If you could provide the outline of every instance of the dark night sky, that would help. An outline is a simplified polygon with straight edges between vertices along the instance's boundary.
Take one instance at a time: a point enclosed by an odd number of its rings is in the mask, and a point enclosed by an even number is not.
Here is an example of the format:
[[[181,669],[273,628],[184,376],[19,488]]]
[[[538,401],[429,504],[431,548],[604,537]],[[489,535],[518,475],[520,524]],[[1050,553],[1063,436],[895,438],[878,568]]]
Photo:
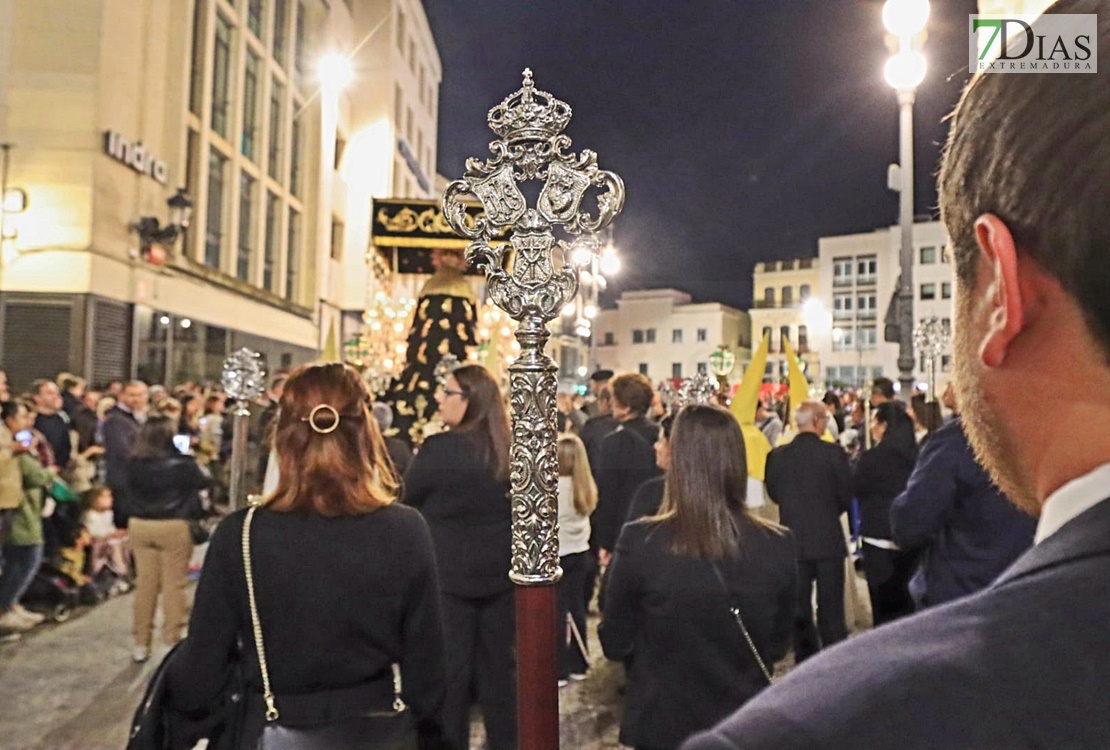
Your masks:
[[[487,111],[520,86],[523,67],[532,67],[537,87],[569,102],[575,113],[567,131],[575,152],[587,147],[599,153],[599,166],[618,172],[627,184],[627,202],[613,233],[623,261],[618,288],[672,286],[691,292],[697,300],[717,300],[747,309],[751,298],[751,272],[756,261],[816,255],[818,236],[871,230],[897,222],[897,194],[886,190],[887,165],[898,158],[897,98],[881,74],[887,55],[881,18],[882,0],[515,0],[423,0],[443,64],[439,119],[438,171],[451,179],[462,176],[466,156],[488,156]],[[975,12],[975,0],[933,0],[925,50],[930,68],[915,105],[916,212],[935,212],[934,171],[947,126],[941,120],[951,110],[967,77],[966,16]]]

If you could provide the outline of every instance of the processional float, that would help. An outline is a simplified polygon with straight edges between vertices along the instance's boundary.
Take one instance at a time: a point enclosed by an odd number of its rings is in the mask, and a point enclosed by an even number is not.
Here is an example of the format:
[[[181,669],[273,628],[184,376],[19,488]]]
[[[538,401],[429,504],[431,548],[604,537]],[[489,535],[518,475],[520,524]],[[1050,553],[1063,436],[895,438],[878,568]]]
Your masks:
[[[510,365],[512,546],[511,580],[516,584],[518,688],[518,721],[521,750],[554,750],[559,746],[556,588],[559,579],[556,429],[557,363],[543,351],[550,335],[547,326],[578,293],[579,274],[570,258],[596,256],[601,246],[597,233],[609,225],[622,210],[625,190],[617,174],[599,169],[595,152],[566,153],[572,141],[563,132],[572,117],[569,105],[534,87],[531,70],[524,70],[522,87],[488,112],[488,124],[499,138],[490,144],[491,158],[468,159],[464,176],[448,185],[443,197],[443,215],[454,231],[467,239],[466,258],[486,273],[489,298],[519,324],[516,333],[521,355]],[[534,207],[530,206],[518,183],[543,182]],[[463,198],[475,195],[486,213],[475,221]],[[588,192],[596,196],[596,214],[581,205]],[[508,228],[508,242],[492,244]]]

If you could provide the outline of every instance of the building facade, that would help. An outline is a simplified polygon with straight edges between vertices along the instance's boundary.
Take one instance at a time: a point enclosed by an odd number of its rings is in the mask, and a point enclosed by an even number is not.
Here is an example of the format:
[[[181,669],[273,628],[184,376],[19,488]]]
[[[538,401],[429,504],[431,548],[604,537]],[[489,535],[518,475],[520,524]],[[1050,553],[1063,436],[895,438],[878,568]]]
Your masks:
[[[821,352],[822,376],[827,384],[859,387],[881,375],[897,381],[898,343],[884,341],[885,318],[897,287],[900,273],[900,234],[897,225],[872,232],[820,238],[818,245],[819,280],[815,299],[820,303],[818,312],[811,308],[810,346]],[[952,325],[954,281],[947,236],[940,221],[915,223],[913,234],[915,267],[914,271],[913,318],[916,326],[921,320],[934,316]],[[938,389],[943,390],[948,380],[951,358],[949,347],[937,369]],[[920,383],[928,382],[925,358],[918,356],[915,375]]]
[[[656,382],[674,378],[687,378],[698,372],[709,372],[709,357],[720,345],[729,348],[735,356],[738,364],[749,359],[751,350],[751,322],[748,313],[719,303],[693,303],[690,295],[673,288],[623,292],[617,302],[617,309],[600,310],[594,325],[597,337],[596,354],[599,367],[618,372],[640,372]],[[728,377],[737,381],[743,373],[738,365]]]
[[[753,347],[757,347],[764,336],[768,336],[769,346],[765,378],[772,381],[781,380],[785,383],[786,373],[783,340],[787,339],[804,362],[804,372],[812,379],[820,370],[820,350],[813,347],[810,338],[811,329],[814,325],[811,301],[819,288],[819,258],[802,258],[789,260],[755,263],[753,275],[753,306],[750,312]]]
[[[397,193],[421,198],[433,195],[438,88],[442,73],[434,41],[419,0],[136,0],[94,3],[11,0],[0,3],[0,142],[12,144],[6,185],[27,195],[26,211],[2,217],[6,235],[0,256],[0,362],[17,386],[65,369],[99,381],[137,376],[156,383],[215,379],[226,354],[244,345],[261,352],[270,371],[291,367],[338,349],[346,330],[361,326],[371,277],[367,269],[371,199]],[[193,202],[192,221],[181,237],[149,246],[133,227],[168,222],[167,200],[181,187]],[[354,79],[346,88],[317,76],[317,61],[331,52],[350,59]]]

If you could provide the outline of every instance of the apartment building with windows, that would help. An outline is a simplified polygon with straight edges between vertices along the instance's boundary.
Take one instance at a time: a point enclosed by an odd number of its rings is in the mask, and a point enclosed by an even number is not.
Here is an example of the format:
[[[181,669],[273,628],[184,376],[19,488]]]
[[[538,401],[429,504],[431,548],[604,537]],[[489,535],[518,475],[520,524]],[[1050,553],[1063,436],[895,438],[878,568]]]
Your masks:
[[[667,379],[687,378],[699,372],[709,372],[709,356],[721,345],[728,347],[736,356],[738,363],[751,358],[751,325],[748,313],[717,302],[695,303],[689,294],[672,288],[622,292],[615,309],[606,309],[599,312],[593,328],[597,336],[596,355],[599,367],[619,372],[640,372],[656,383]],[[743,374],[738,365],[729,378],[737,381]]]
[[[765,334],[770,340],[765,376],[769,380],[785,379],[786,375],[783,340],[787,339],[803,361],[805,372],[811,377],[820,370],[820,352],[812,346],[810,335],[814,322],[807,302],[813,299],[819,284],[819,259],[810,257],[790,260],[760,262],[755,264],[753,275],[753,304],[750,312],[753,348],[758,346]]]
[[[216,378],[225,354],[246,345],[262,353],[271,372],[313,359],[361,327],[370,277],[367,268],[372,198],[394,195],[425,198],[433,196],[440,60],[419,0],[134,0],[124,3],[64,3],[11,0],[0,5],[0,142],[11,143],[8,185],[27,195],[27,211],[4,217],[5,237],[0,255],[0,361],[19,387],[33,378],[69,369],[97,381],[138,376],[158,383]],[[182,187],[194,203],[190,227],[163,252],[144,253],[134,226],[143,219],[168,223],[167,199]],[[351,61],[353,80],[344,89],[318,79],[316,62],[331,52]]]

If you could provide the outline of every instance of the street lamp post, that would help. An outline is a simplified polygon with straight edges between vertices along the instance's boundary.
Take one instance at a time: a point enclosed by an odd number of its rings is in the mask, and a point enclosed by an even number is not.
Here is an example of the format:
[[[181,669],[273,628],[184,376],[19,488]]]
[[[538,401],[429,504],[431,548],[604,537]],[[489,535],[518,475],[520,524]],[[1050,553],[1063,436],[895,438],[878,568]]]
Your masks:
[[[522,87],[488,112],[488,124],[499,138],[490,144],[492,158],[466,160],[466,174],[446,187],[442,202],[444,217],[453,230],[471,241],[466,250],[467,260],[485,270],[489,298],[518,322],[519,357],[510,365],[512,546],[510,579],[516,584],[516,628],[519,750],[555,750],[559,746],[556,588],[563,571],[559,567],[556,432],[556,399],[557,365],[544,350],[549,334],[547,324],[575,299],[579,289],[579,271],[572,259],[582,248],[597,253],[597,233],[609,225],[623,209],[625,189],[617,174],[599,169],[595,152],[566,153],[572,142],[563,132],[571,117],[571,107],[546,92],[535,89],[530,70],[525,69]],[[544,180],[533,208],[517,184]],[[475,219],[467,210],[466,194],[478,197],[486,216]],[[581,205],[588,190],[596,192],[596,216]],[[511,228],[509,242],[491,246],[503,228]],[[557,239],[556,227],[569,238]]]
[[[887,0],[883,8],[883,21],[886,29],[898,39],[898,51],[887,62],[885,72],[887,82],[896,89],[899,105],[900,173],[900,275],[898,301],[899,325],[899,351],[898,362],[901,399],[908,403],[913,393],[915,357],[913,335],[913,233],[914,215],[913,192],[913,109],[916,88],[924,78],[926,66],[924,57],[917,48],[929,14],[929,0]]]

